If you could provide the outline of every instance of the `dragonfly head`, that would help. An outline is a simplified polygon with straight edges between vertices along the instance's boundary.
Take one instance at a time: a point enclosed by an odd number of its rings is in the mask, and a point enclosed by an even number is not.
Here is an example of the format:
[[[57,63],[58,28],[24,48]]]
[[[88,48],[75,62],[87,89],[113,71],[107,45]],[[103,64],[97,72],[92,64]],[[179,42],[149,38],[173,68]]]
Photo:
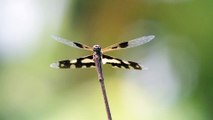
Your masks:
[[[98,45],[94,45],[93,47],[93,51],[96,52],[100,52],[101,51],[101,47]]]

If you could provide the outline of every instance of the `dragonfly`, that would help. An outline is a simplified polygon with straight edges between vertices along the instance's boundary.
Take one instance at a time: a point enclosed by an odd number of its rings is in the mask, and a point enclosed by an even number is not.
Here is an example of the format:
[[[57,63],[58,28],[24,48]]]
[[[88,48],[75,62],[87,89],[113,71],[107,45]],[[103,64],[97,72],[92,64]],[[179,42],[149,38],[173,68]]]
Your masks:
[[[104,64],[108,64],[112,66],[114,68],[135,69],[133,70],[142,70],[144,69],[143,66],[136,62],[123,60],[118,58],[112,57],[105,54],[102,53],[104,53],[112,51],[130,48],[139,46],[151,41],[152,40],[156,37],[154,35],[150,35],[141,37],[128,41],[114,44],[102,49],[101,49],[100,45],[95,45],[92,47],[91,47],[87,45],[65,39],[56,35],[52,35],[51,37],[58,42],[69,46],[72,47],[89,51],[97,52],[100,53],[101,59],[101,63]],[[95,63],[93,59],[93,55],[89,55],[87,56],[86,56],[71,60],[70,59],[62,60],[59,61],[50,65],[50,67],[55,68],[61,69],[80,68],[95,68]]]
[[[133,69],[138,70],[142,70],[145,68],[136,62],[123,60],[103,54],[104,53],[112,51],[117,50],[123,49],[130,48],[142,45],[154,39],[156,37],[153,35],[145,36],[138,38],[125,42],[117,43],[102,49],[100,45],[95,45],[92,47],[91,47],[87,45],[72,41],[65,39],[55,35],[53,35],[52,38],[57,41],[64,44],[75,48],[91,51],[93,51],[93,55],[90,55],[71,60],[67,59],[68,60],[62,60],[51,64],[50,67],[57,68],[65,69],[74,68],[89,68],[96,67],[96,70],[98,74],[98,79],[99,79],[102,90],[102,92],[104,99],[108,120],[112,120],[111,114],[109,106],[108,100],[104,83],[104,79],[102,71],[102,64],[109,64],[113,67],[116,68]]]

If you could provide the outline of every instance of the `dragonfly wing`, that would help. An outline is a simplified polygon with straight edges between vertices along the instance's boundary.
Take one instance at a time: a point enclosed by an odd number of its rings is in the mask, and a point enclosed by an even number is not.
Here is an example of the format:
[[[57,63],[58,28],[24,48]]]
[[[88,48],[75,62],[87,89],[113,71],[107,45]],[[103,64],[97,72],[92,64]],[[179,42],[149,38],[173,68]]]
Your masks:
[[[81,49],[92,51],[93,51],[92,47],[86,45],[76,42],[71,41],[60,37],[55,35],[50,36],[55,40],[66,45],[76,48]]]
[[[150,36],[145,36],[138,38],[125,42],[114,44],[110,46],[103,49],[102,52],[107,52],[115,50],[123,49],[130,48],[134,47],[139,46],[148,42],[155,38],[155,36],[153,35],[148,35]]]
[[[122,60],[117,58],[113,58],[113,57],[107,55],[103,55],[102,62],[104,64],[108,64],[112,65],[113,68],[120,68],[129,69],[142,70],[142,68],[139,64],[135,62]]]
[[[95,67],[95,64],[93,60],[93,55],[89,55],[91,56],[87,56],[79,58],[72,60],[62,60],[55,63],[53,63],[49,66],[51,67],[54,68],[62,69],[77,68],[91,68]]]

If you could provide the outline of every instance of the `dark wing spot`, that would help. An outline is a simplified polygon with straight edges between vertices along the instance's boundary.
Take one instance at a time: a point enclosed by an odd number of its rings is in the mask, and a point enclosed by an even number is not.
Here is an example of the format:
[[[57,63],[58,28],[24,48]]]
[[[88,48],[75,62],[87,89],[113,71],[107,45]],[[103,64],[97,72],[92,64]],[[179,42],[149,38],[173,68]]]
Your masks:
[[[122,42],[124,43],[120,43],[119,46],[121,48],[126,48],[128,46],[128,42]]]
[[[84,65],[88,68],[96,66],[95,65],[95,63],[85,63]]]
[[[142,69],[140,65],[137,63],[131,61],[127,61],[131,64],[129,65],[135,69],[140,70]]]
[[[70,68],[71,65],[70,60],[62,60],[64,61],[59,61],[59,68]]]
[[[81,67],[86,66],[88,68],[93,67],[91,66],[95,66],[95,63],[94,62],[86,63],[82,63],[82,60],[87,58],[88,59],[92,59],[93,58],[92,54],[91,56],[88,56],[84,58],[78,58],[76,63],[74,63],[75,67],[78,68],[83,68]]]
[[[73,42],[77,47],[82,48],[83,48],[83,45],[75,42]]]
[[[114,47],[111,48],[114,49],[118,48],[118,46],[114,46]]]

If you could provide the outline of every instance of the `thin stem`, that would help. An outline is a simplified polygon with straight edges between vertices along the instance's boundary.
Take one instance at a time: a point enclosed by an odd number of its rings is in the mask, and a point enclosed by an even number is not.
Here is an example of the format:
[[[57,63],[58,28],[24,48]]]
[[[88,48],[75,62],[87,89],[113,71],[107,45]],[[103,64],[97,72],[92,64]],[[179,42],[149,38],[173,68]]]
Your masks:
[[[102,92],[104,99],[105,106],[107,114],[108,120],[112,120],[110,109],[109,105],[106,91],[105,87],[103,74],[102,69],[101,54],[97,54],[96,51],[93,55],[93,59],[95,63],[96,66],[96,70],[98,74],[98,78],[101,86]]]
[[[108,102],[108,100],[105,87],[104,80],[100,80],[99,79],[102,90],[102,92],[104,99],[106,110],[108,118],[108,120],[112,120],[111,114]]]

